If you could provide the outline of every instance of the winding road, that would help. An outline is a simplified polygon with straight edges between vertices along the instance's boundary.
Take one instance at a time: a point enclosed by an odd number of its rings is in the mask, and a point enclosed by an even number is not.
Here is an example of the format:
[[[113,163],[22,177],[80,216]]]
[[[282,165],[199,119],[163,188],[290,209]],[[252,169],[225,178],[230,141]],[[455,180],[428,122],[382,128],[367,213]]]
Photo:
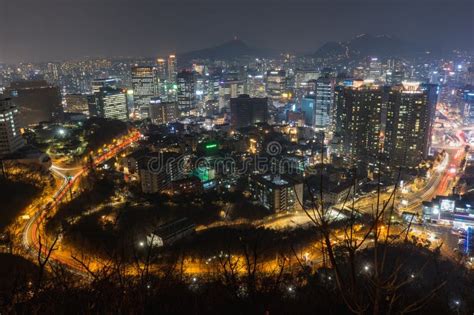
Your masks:
[[[35,213],[26,223],[23,229],[22,236],[22,243],[27,252],[30,256],[35,257],[41,249],[43,256],[47,254],[48,248],[52,244],[47,242],[48,239],[44,230],[44,223],[46,218],[52,214],[82,176],[86,174],[91,166],[68,168],[64,168],[56,166],[52,166],[51,171],[57,176],[63,179],[63,181],[51,197],[51,201],[39,208]],[[108,151],[94,158],[92,165],[96,166],[114,157],[140,139],[141,135],[138,131],[133,131],[113,145],[109,146]],[[53,250],[49,259],[49,262],[62,265],[75,272],[80,273],[84,272],[83,268],[72,256],[70,252]],[[62,172],[66,172],[73,175],[67,175]]]

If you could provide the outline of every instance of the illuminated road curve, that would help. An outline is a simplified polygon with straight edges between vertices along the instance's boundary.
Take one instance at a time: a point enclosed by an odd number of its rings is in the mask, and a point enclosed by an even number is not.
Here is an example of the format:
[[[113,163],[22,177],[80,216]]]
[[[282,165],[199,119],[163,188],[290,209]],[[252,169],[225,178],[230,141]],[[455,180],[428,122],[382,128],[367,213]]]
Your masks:
[[[74,186],[83,175],[87,174],[89,167],[65,169],[58,167],[52,167],[51,171],[58,176],[63,178],[63,182],[58,189],[52,196],[52,202],[41,207],[27,222],[23,230],[22,241],[24,246],[31,255],[35,256],[40,249],[40,234],[43,244],[42,255],[46,255],[48,244],[45,244],[47,239],[45,235],[43,223],[45,219],[67,195],[68,191]],[[112,158],[137,141],[142,135],[138,132],[134,131],[127,137],[118,143],[111,147],[109,151],[93,159],[93,166],[96,166]],[[73,259],[69,253],[53,251],[50,257],[49,262],[63,265],[74,272],[81,273],[84,271],[78,262]],[[61,170],[71,171],[74,170],[76,171],[72,177],[68,177],[61,172]]]

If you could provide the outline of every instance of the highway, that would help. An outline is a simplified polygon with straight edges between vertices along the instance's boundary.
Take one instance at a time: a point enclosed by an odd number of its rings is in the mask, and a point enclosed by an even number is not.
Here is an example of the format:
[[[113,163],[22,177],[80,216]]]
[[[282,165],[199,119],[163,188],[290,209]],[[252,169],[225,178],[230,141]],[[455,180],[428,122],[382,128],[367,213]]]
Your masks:
[[[445,195],[450,193],[450,189],[455,180],[456,174],[452,172],[452,168],[458,168],[461,161],[464,156],[464,148],[465,142],[462,141],[462,137],[459,137],[460,141],[454,146],[449,146],[444,155],[443,159],[435,167],[423,187],[414,191],[405,193],[399,188],[395,195],[395,208],[400,213],[406,211],[413,212],[421,214],[421,206],[423,201],[430,201],[437,195]],[[301,211],[296,213],[270,217],[259,225],[264,227],[277,229],[286,227],[291,228],[311,224],[311,220],[308,217],[305,212]],[[371,213],[376,209],[377,201],[377,194],[373,193],[369,193],[357,199],[354,204],[356,211],[363,213]],[[380,208],[389,199],[394,186],[381,192],[379,200]],[[340,204],[332,206],[332,209],[341,209],[350,205],[352,201],[344,205]],[[333,218],[342,218],[342,215],[338,216],[333,215]]]
[[[57,207],[67,195],[69,191],[73,189],[75,184],[88,172],[90,166],[70,168],[62,168],[54,165],[51,170],[55,175],[60,177],[63,181],[51,197],[51,201],[41,206],[30,218],[25,225],[22,234],[22,242],[24,247],[29,255],[35,257],[40,249],[40,236],[42,244],[42,255],[46,254],[51,243],[48,239],[44,230],[44,224],[45,220],[48,216],[53,215]],[[93,166],[96,166],[114,157],[140,139],[141,135],[138,131],[134,131],[110,146],[108,150],[102,154],[97,156],[93,160]],[[50,257],[50,263],[60,264],[77,273],[84,271],[82,266],[72,258],[71,252],[55,249]],[[65,171],[73,175],[67,175],[63,173]]]

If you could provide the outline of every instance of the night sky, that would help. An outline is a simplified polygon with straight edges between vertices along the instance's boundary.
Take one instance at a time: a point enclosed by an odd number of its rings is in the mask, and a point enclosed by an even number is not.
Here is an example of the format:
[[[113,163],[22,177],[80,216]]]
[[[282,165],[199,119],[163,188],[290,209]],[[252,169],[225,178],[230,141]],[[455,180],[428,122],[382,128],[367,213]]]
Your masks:
[[[235,35],[253,46],[295,52],[307,52],[315,50],[327,41],[347,40],[360,33],[381,34],[390,34],[409,41],[416,41],[428,47],[440,45],[446,48],[463,48],[472,49],[474,41],[474,1],[460,0],[293,0],[177,0],[173,1],[141,0],[0,0],[0,62],[35,61],[45,61],[87,56],[118,56],[122,55],[151,56],[173,52],[183,52],[215,45],[231,39]]]

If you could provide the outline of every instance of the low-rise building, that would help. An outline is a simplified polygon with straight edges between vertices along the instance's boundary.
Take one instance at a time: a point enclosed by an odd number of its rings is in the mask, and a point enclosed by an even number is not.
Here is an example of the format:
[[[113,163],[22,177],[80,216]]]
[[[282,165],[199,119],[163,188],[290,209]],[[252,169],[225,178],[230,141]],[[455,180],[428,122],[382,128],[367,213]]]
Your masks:
[[[250,190],[252,191],[254,199],[260,204],[269,210],[276,213],[288,211],[297,211],[302,210],[303,198],[303,183],[299,181],[286,176],[269,174],[265,175],[258,175],[250,177]]]
[[[350,199],[354,193],[355,189],[353,182],[349,180],[341,181],[331,181],[329,175],[324,175],[321,182],[321,176],[317,175],[309,178],[308,181],[309,189],[314,196],[319,196],[322,189],[323,200],[324,204],[328,206],[338,204]]]
[[[178,220],[177,220],[160,225],[154,232],[150,233],[147,237],[147,242],[149,246],[156,247],[160,247],[170,245],[177,241],[186,237],[193,234],[195,231],[196,225],[187,218],[183,218]]]
[[[428,223],[438,224],[451,226],[457,228],[461,228],[465,229],[469,227],[474,227],[474,203],[472,199],[464,198],[457,195],[450,196],[437,196],[430,202],[425,201],[422,206],[423,220]]]

